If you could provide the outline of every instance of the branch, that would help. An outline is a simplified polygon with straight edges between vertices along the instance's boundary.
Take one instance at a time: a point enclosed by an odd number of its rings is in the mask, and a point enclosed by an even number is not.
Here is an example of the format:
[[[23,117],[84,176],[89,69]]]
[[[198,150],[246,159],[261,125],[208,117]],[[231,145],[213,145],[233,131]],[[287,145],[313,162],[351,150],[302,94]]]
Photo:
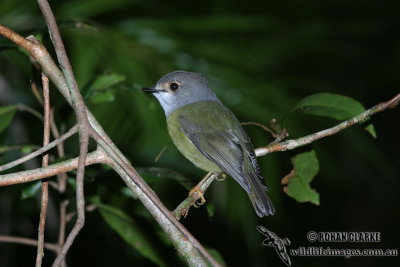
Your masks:
[[[36,83],[31,80],[30,82],[31,84],[31,90],[33,94],[41,106],[43,106],[43,100],[37,88],[37,87]],[[35,59],[31,59],[31,62],[35,62],[37,64],[34,60]]]
[[[66,218],[66,210],[68,206],[69,202],[64,193],[66,189],[67,177],[67,173],[62,173],[57,176],[57,189],[59,193],[62,197],[59,202],[59,228],[58,241],[57,243],[60,249],[65,242],[65,233],[67,221]],[[60,138],[60,133],[56,124],[54,120],[54,109],[51,109],[50,116],[50,125],[53,136],[57,139]],[[58,158],[62,158],[65,156],[64,147],[64,142],[57,145]],[[65,258],[61,266],[66,267],[66,263]]]
[[[242,122],[241,125],[254,125],[260,127],[265,131],[271,134],[272,137],[275,138],[277,137],[276,133],[272,130],[264,125],[260,123],[252,122]]]
[[[269,146],[275,144],[276,144],[287,138],[289,134],[288,134],[286,129],[281,129],[281,127],[280,126],[276,124],[276,120],[275,118],[271,120],[270,124],[272,129],[269,128],[262,124],[253,122],[242,122],[241,125],[253,125],[261,127],[263,130],[271,134],[272,137],[276,139],[267,145]]]
[[[53,176],[79,168],[78,167],[79,156],[75,158],[50,165],[46,167],[39,168],[31,170],[23,171],[4,175],[0,175],[0,186],[4,186],[22,183],[30,182]],[[107,164],[109,163],[109,157],[100,149],[98,149],[93,152],[89,153],[85,163],[86,166],[100,163]]]
[[[60,133],[56,124],[54,120],[54,109],[52,108],[50,112],[50,126],[52,134],[55,139],[59,139],[60,137]],[[58,185],[57,189],[60,194],[64,193],[65,191],[66,185],[66,181],[67,177],[65,173],[64,174],[60,174],[58,178]],[[65,157],[64,146],[64,142],[59,142],[61,143],[57,144],[57,149],[58,157],[61,158]],[[76,127],[78,126],[73,126]]]
[[[78,127],[79,126],[75,125],[66,133],[59,138],[53,141],[47,145],[42,147],[39,149],[21,158],[6,164],[0,166],[0,171],[3,171],[9,169],[25,162],[35,157],[40,155],[56,146],[64,141],[73,135],[78,131]]]
[[[69,199],[61,199],[59,205],[59,230],[58,241],[57,243],[60,249],[62,247],[65,241],[65,233],[67,220],[66,219],[66,210],[69,203]],[[61,173],[63,174],[59,174],[57,179],[58,181],[57,185],[57,189],[60,195],[64,195],[66,188],[67,177],[66,173]],[[54,120],[54,109],[51,109],[50,116],[50,125],[53,136],[57,139],[61,137],[57,126]],[[57,149],[59,158],[63,158],[65,155],[64,149],[64,145],[65,144],[61,143],[57,145]],[[65,267],[66,263],[64,259],[62,266]]]
[[[38,238],[37,245],[38,243],[37,252],[36,263],[36,267],[40,267],[42,264],[42,259],[44,255],[43,251],[44,241],[45,221],[47,213],[48,195],[48,180],[42,180],[42,189],[41,208],[39,225],[38,232]],[[44,123],[43,146],[48,145],[50,137],[50,110],[49,81],[46,75],[42,74],[43,93],[44,105]],[[44,154],[42,161],[42,167],[48,166],[49,154]]]

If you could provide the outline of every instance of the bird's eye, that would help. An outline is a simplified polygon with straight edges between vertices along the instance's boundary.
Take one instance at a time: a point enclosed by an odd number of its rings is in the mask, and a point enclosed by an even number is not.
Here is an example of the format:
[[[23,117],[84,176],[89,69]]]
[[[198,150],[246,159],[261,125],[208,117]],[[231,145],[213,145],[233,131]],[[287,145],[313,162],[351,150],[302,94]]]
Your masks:
[[[173,92],[174,91],[178,90],[180,86],[179,85],[179,84],[174,82],[170,84],[170,88]]]

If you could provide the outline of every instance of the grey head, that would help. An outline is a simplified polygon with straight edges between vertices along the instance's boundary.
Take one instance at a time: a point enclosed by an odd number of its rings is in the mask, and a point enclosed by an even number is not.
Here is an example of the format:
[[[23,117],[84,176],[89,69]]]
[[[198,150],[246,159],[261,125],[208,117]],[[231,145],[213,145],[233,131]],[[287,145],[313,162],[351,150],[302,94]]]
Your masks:
[[[197,73],[178,70],[167,74],[158,81],[154,88],[143,88],[142,91],[153,93],[160,103],[164,110],[167,117],[175,110],[186,105],[202,101],[219,101],[213,91],[208,87],[206,79],[201,75]]]

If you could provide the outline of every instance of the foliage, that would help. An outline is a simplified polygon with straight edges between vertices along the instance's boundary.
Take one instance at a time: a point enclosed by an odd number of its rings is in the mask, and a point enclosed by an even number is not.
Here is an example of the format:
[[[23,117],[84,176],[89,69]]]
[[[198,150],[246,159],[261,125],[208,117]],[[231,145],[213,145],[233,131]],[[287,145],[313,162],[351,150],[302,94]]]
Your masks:
[[[7,128],[13,118],[16,111],[16,106],[14,105],[10,106],[8,106],[0,107],[0,133],[5,129]]]
[[[317,158],[314,150],[310,151],[299,154],[292,158],[293,170],[287,175],[282,179],[282,183],[287,185],[287,187],[284,187],[284,192],[295,199],[300,202],[305,202],[307,201],[319,205],[319,194],[314,190],[310,187],[310,183],[317,174],[319,170],[319,166]]]
[[[345,96],[337,95],[329,93],[317,93],[309,96],[303,99],[296,105],[295,109],[301,109],[304,113],[333,118],[339,120],[346,120],[351,118],[365,111],[365,109],[360,102]],[[370,133],[374,137],[376,137],[375,129],[371,123],[366,128]]]

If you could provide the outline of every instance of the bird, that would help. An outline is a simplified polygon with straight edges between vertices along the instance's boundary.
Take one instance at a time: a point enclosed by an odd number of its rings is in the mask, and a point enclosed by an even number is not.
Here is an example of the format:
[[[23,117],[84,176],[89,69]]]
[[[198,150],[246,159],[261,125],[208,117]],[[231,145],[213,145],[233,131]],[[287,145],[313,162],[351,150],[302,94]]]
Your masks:
[[[157,98],[165,113],[168,132],[174,144],[183,155],[196,166],[205,171],[217,174],[224,173],[230,176],[245,190],[249,197],[257,215],[261,217],[275,214],[275,208],[267,193],[268,189],[260,170],[251,140],[234,114],[223,104],[209,87],[206,79],[199,73],[178,70],[165,75],[151,88],[143,88],[142,91],[153,94]]]

